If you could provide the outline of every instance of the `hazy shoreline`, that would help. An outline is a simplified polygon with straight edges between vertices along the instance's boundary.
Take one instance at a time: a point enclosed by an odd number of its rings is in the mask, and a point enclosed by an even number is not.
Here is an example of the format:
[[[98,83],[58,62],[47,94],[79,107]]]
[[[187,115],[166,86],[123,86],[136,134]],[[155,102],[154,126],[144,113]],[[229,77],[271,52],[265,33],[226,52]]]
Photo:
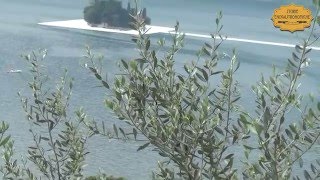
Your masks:
[[[94,27],[90,26],[85,20],[81,19],[78,19],[76,20],[57,21],[49,22],[37,23],[40,25],[56,27],[60,27],[78,29],[87,30],[103,32],[117,33],[124,34],[132,35],[136,35],[139,33],[135,30],[129,30],[131,29],[126,30],[122,28],[118,28],[112,27],[114,28]],[[175,28],[157,26],[147,25],[146,28],[149,29],[147,33],[147,34],[164,33],[169,33],[175,30],[173,29]]]
[[[122,34],[133,35],[137,35],[138,33],[137,31],[128,29],[129,30],[126,30],[122,28],[114,28],[94,27],[90,26],[84,19],[77,19],[75,20],[55,21],[38,23],[39,25],[55,27],[69,28],[76,29],[95,31],[102,32],[117,33]],[[264,45],[278,46],[283,47],[287,47],[292,48],[296,46],[296,44],[285,43],[281,42],[264,41],[258,40],[246,39],[230,37],[226,37],[228,38],[225,40],[232,41],[250,43]],[[147,29],[149,29],[146,34],[155,34],[159,33],[168,34],[173,32],[174,28],[159,26],[150,25],[146,25]],[[199,38],[203,38],[210,39],[211,37],[210,35],[206,35],[193,33],[185,33],[186,36],[189,36]],[[317,47],[313,46],[309,48],[311,48],[314,50],[320,51],[320,47]]]

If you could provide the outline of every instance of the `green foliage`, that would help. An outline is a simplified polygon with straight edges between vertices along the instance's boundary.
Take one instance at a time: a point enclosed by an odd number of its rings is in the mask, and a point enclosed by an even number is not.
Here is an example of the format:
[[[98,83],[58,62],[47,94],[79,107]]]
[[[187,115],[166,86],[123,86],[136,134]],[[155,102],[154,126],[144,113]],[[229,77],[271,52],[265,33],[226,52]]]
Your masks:
[[[93,24],[100,24],[102,22],[101,15],[93,6],[89,6],[85,8],[84,11],[84,19],[85,21],[90,23]]]
[[[21,97],[21,101],[27,118],[31,125],[30,131],[33,137],[34,145],[30,146],[28,152],[29,156],[28,159],[36,165],[36,166],[47,179],[64,179],[69,178],[73,179],[77,177],[82,177],[84,159],[86,152],[84,147],[87,138],[79,129],[79,125],[71,120],[70,119],[67,112],[71,95],[72,86],[72,80],[67,77],[66,72],[56,87],[49,87],[49,77],[45,75],[44,70],[41,65],[41,61],[45,58],[47,52],[43,51],[38,54],[34,53],[24,57],[31,66],[31,72],[33,76],[33,80],[28,84],[33,93],[32,99]],[[42,132],[46,130],[46,134]]]
[[[126,121],[141,135],[147,138],[147,143],[141,146],[138,150],[146,149],[150,144],[154,146],[156,151],[162,156],[168,158],[167,162],[159,164],[160,172],[154,176],[161,179],[180,177],[187,179],[196,179],[211,178],[230,179],[235,178],[236,169],[233,168],[234,154],[228,153],[227,149],[231,148],[238,140],[247,136],[246,132],[241,130],[234,119],[239,114],[236,103],[239,99],[239,94],[237,88],[237,82],[234,77],[239,65],[235,53],[230,59],[230,67],[224,71],[218,71],[217,66],[218,62],[225,56],[217,51],[223,40],[218,38],[222,28],[220,21],[222,14],[216,19],[217,27],[215,34],[212,34],[213,40],[211,44],[206,43],[198,56],[198,60],[184,66],[185,74],[178,74],[173,67],[175,56],[183,46],[184,34],[179,33],[179,24],[176,25],[176,30],[172,37],[171,48],[162,56],[157,54],[162,47],[161,45],[158,50],[151,48],[151,41],[145,33],[144,22],[136,18],[136,28],[139,32],[139,36],[133,39],[139,50],[140,57],[128,62],[122,60],[120,65],[123,73],[115,77],[114,84],[110,89],[114,98],[106,99],[106,105],[115,112],[119,119]],[[102,77],[94,62],[90,49],[86,58],[90,59],[91,65],[90,70],[98,77]],[[220,77],[221,81],[218,86],[212,89],[211,80]],[[171,163],[179,168],[179,172],[175,173],[166,165]],[[99,78],[105,85],[109,88],[108,82]],[[164,45],[164,41],[158,43]]]
[[[220,23],[222,16],[221,12],[216,19],[216,32],[211,35],[212,43],[206,43],[197,55],[197,60],[184,64],[184,73],[179,73],[174,69],[175,55],[184,47],[184,34],[179,32],[179,23],[175,27],[175,31],[172,35],[172,44],[168,44],[163,39],[158,41],[158,47],[153,47],[150,38],[146,33],[145,23],[135,16],[134,28],[139,32],[139,36],[132,38],[139,50],[139,57],[127,61],[122,59],[119,65],[122,72],[114,78],[113,85],[109,84],[107,79],[102,78],[101,66],[97,64],[89,48],[86,56],[90,64],[89,69],[110,93],[106,101],[106,106],[115,113],[120,120],[125,122],[135,129],[134,133],[120,131],[124,138],[143,136],[147,141],[139,147],[138,151],[151,147],[167,160],[158,163],[159,171],[152,174],[154,179],[174,179],[178,178],[189,179],[299,179],[297,172],[293,172],[293,167],[298,165],[302,168],[302,173],[305,179],[319,179],[320,158],[306,168],[303,162],[304,155],[319,142],[320,133],[319,129],[320,111],[308,105],[302,105],[303,96],[298,92],[299,80],[309,62],[308,56],[311,50],[309,46],[313,43],[311,36],[301,45],[297,45],[284,72],[279,71],[274,68],[273,74],[267,79],[262,76],[261,80],[253,88],[256,98],[256,105],[255,115],[251,114],[252,110],[246,110],[238,104],[240,96],[235,75],[240,65],[234,50],[232,56],[228,56],[231,65],[226,69],[217,69],[217,65],[222,58],[227,58],[218,50],[224,39],[220,34],[222,27]],[[230,153],[234,148],[243,146],[244,155]],[[243,166],[241,170],[235,168],[233,164],[236,160],[242,162]],[[288,119],[294,113],[299,113],[300,118]],[[163,47],[166,43],[171,48],[163,53]],[[258,158],[251,159],[250,153],[258,154]],[[118,128],[114,126],[114,131],[118,138]],[[96,127],[96,133],[102,132]],[[212,84],[213,80],[220,83]]]
[[[131,8],[129,3],[128,9],[126,9],[122,8],[122,1],[112,0],[103,1],[97,0],[89,6],[85,7],[84,12],[84,17],[85,21],[92,25],[97,25],[103,23],[109,24],[107,25],[110,26],[117,26],[127,28],[129,28],[132,21],[131,13],[132,14],[137,13]],[[148,24],[150,24],[151,19],[141,12],[142,18],[145,19]]]
[[[267,78],[262,77],[259,83],[253,89],[255,93],[257,106],[255,111],[257,116],[247,114],[242,116],[243,121],[248,128],[252,131],[252,138],[259,142],[253,146],[248,144],[244,145],[247,161],[245,164],[247,168],[243,174],[245,178],[254,179],[301,179],[293,171],[293,167],[297,165],[304,170],[299,174],[304,174],[304,179],[318,179],[320,171],[315,168],[320,166],[317,158],[310,164],[311,170],[305,169],[305,163],[303,163],[304,155],[310,151],[319,141],[320,134],[319,130],[319,110],[317,110],[308,103],[307,105],[302,105],[303,97],[298,90],[300,84],[298,82],[310,60],[308,56],[311,51],[308,47],[315,42],[311,40],[312,31],[309,37],[302,45],[296,45],[292,57],[288,59],[288,65],[284,72],[277,72],[275,68],[272,75]],[[250,152],[257,153],[259,158],[253,162],[249,160],[249,156]],[[300,118],[292,119],[287,118],[292,117],[294,112],[297,117],[297,113]],[[314,105],[314,100],[310,99],[309,102]],[[314,20],[313,28],[316,22]]]
[[[318,0],[312,0],[314,5],[318,8],[320,4],[320,1]]]
[[[42,63],[46,56],[46,50],[41,50],[23,57],[31,67],[30,72],[32,75],[32,80],[28,84],[32,93],[32,97],[23,97],[20,95],[23,108],[26,114],[26,118],[30,124],[30,132],[33,138],[33,144],[28,147],[28,159],[21,162],[14,158],[13,140],[6,133],[9,127],[5,122],[0,123],[0,146],[3,150],[3,160],[4,164],[0,167],[3,179],[47,179],[51,180],[60,179],[85,179],[83,172],[85,158],[88,152],[86,150],[86,142],[89,135],[86,131],[80,130],[80,124],[85,118],[85,113],[81,110],[77,111],[76,115],[78,120],[71,119],[68,110],[69,103],[73,86],[72,81],[67,75],[67,70],[55,87],[50,85],[50,80],[46,73]],[[96,179],[122,179],[118,178],[108,177],[104,174],[100,176],[96,176]],[[29,168],[31,164],[33,168]]]
[[[106,174],[101,174],[101,175],[86,177],[85,180],[124,180],[124,178],[119,178],[111,176],[107,176]]]
[[[184,46],[184,34],[179,31],[179,22],[175,27],[170,44],[163,39],[158,41],[158,46],[154,47],[145,27],[145,21],[138,16],[133,17],[134,27],[139,33],[133,39],[139,51],[139,56],[128,61],[122,59],[119,63],[122,73],[115,76],[112,86],[105,78],[101,69],[90,49],[88,47],[86,58],[89,63],[88,68],[107,90],[111,94],[105,101],[106,106],[116,114],[119,119],[132,127],[132,131],[126,133],[122,127],[113,126],[113,133],[106,131],[104,123],[100,126],[94,121],[89,121],[82,109],[76,112],[76,120],[69,118],[68,109],[72,86],[72,80],[65,74],[55,88],[50,86],[50,80],[41,65],[46,56],[46,51],[34,52],[23,57],[31,67],[32,80],[29,85],[33,97],[20,97],[27,119],[30,123],[30,132],[33,138],[33,144],[28,147],[28,159],[21,164],[14,156],[14,142],[6,132],[9,127],[4,121],[0,125],[0,146],[3,150],[3,164],[0,169],[4,179],[122,179],[103,174],[84,178],[83,172],[84,162],[87,152],[85,147],[87,138],[95,134],[101,134],[110,138],[143,141],[137,151],[153,148],[164,160],[158,163],[158,171],[152,174],[153,179],[295,179],[320,179],[320,159],[315,157],[313,162],[308,164],[303,161],[306,154],[319,143],[320,133],[320,103],[311,98],[307,104],[302,103],[305,98],[299,93],[300,79],[309,61],[310,47],[313,42],[311,34],[301,45],[297,45],[284,70],[273,69],[273,73],[268,77],[262,76],[259,82],[252,88],[256,98],[254,113],[239,105],[240,94],[236,74],[240,66],[235,49],[230,57],[218,50],[225,39],[220,35],[222,28],[221,21],[223,13],[219,13],[216,22],[216,31],[211,35],[212,39],[211,43],[206,42],[198,53],[195,60],[184,64],[184,73],[179,73],[174,69],[176,55]],[[230,63],[226,69],[218,69],[218,64],[223,59],[228,59]],[[243,147],[244,154],[231,152],[237,147]],[[235,161],[242,162],[243,168],[236,169],[234,165]],[[80,131],[81,124],[88,127],[89,132]],[[301,173],[292,171],[296,165],[300,167]],[[169,50],[165,50],[164,45],[170,46]],[[28,168],[31,163],[35,168]],[[91,8],[85,8],[87,13]]]
[[[246,152],[253,152],[259,154],[258,160],[254,163],[246,162],[248,168],[244,174],[246,176],[257,179],[287,179],[292,178],[292,166],[298,162],[301,169],[303,167],[303,163],[302,159],[304,154],[310,150],[318,141],[320,134],[318,130],[320,122],[315,110],[309,106],[301,107],[302,95],[298,93],[298,85],[297,81],[303,72],[302,66],[308,60],[307,56],[311,49],[307,48],[309,41],[305,41],[302,46],[297,45],[291,59],[289,61],[287,69],[282,73],[274,72],[268,79],[262,78],[258,85],[253,88],[257,98],[256,116],[243,116],[243,121],[249,126],[253,133],[252,138],[258,141],[257,146],[248,145],[244,146]],[[286,117],[292,116],[292,112],[300,112],[301,118],[291,121]],[[314,172],[316,177],[320,172]]]
[[[9,135],[6,134],[7,129],[8,131],[9,125],[3,122],[1,122],[0,129],[0,148],[3,149],[3,155],[4,165],[0,167],[0,171],[3,175],[3,177],[5,177],[8,179],[13,179],[19,177],[20,177],[20,168],[17,164],[17,159],[16,161],[13,157],[14,152],[13,151],[13,142]],[[32,176],[31,173],[30,176]]]

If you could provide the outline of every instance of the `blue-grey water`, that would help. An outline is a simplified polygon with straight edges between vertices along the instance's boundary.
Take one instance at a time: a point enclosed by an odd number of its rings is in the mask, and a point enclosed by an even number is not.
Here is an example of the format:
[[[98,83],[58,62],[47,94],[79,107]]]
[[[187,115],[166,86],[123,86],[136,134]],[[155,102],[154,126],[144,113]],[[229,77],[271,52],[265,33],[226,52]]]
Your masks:
[[[69,75],[75,79],[72,103],[72,108],[83,107],[87,113],[98,121],[103,121],[110,126],[117,121],[110,112],[106,111],[103,104],[105,93],[103,89],[97,88],[98,82],[80,64],[84,62],[82,56],[85,52],[85,45],[90,45],[96,52],[105,56],[104,65],[109,76],[117,72],[117,61],[122,58],[127,59],[136,55],[135,46],[130,42],[130,36],[38,26],[39,22],[75,19],[82,18],[82,10],[89,3],[85,0],[69,0],[65,1],[57,0],[0,0],[1,7],[0,16],[0,119],[10,123],[10,132],[15,140],[15,147],[18,154],[25,155],[27,146],[32,143],[28,130],[29,126],[25,119],[17,92],[28,92],[26,82],[30,77],[26,64],[19,56],[39,48],[48,48],[48,57],[45,63],[49,74],[53,77],[58,77],[65,68],[69,69]],[[274,28],[270,19],[274,9],[289,1],[267,0],[171,0],[164,0],[158,1],[144,0],[143,5],[148,8],[148,14],[152,19],[153,25],[174,26],[177,19],[180,21],[181,27],[185,32],[208,34],[215,30],[215,15],[219,10],[223,10],[223,34],[233,37],[289,43],[301,42],[301,38],[305,33],[294,33],[282,32],[278,29]],[[153,152],[147,150],[140,152],[135,152],[140,143],[134,142],[110,141],[103,138],[95,137],[89,141],[90,153],[87,160],[88,165],[86,169],[86,174],[94,174],[98,172],[99,168],[108,174],[127,177],[129,179],[148,179],[158,160],[159,156]],[[226,41],[221,50],[231,54],[232,48],[236,48],[241,65],[237,78],[241,84],[242,100],[245,106],[254,103],[254,99],[250,98],[252,94],[250,87],[258,80],[261,73],[270,73],[273,64],[282,69],[286,64],[287,58],[291,56],[292,48],[281,47]],[[318,98],[320,51],[313,51],[310,55],[313,64],[306,71],[301,88],[301,93],[314,93]],[[178,70],[186,62],[193,59],[197,49],[201,49],[202,39],[186,38],[186,48],[178,56],[176,61]],[[5,73],[12,68],[20,69],[24,72],[20,74],[9,74]],[[307,157],[306,161],[313,158]],[[222,62],[225,66],[228,62]],[[309,2],[306,6],[311,7]],[[162,36],[158,35],[154,38]]]

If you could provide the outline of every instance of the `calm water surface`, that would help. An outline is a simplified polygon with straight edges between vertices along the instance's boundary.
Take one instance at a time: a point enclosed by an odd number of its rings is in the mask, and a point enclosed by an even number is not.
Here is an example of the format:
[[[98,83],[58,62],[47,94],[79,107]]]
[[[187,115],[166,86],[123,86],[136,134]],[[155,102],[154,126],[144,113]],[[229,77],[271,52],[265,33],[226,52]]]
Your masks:
[[[27,146],[32,143],[28,130],[29,126],[24,117],[17,93],[19,91],[27,93],[26,82],[30,77],[25,63],[19,56],[32,50],[40,48],[48,48],[49,55],[46,61],[48,72],[53,77],[58,77],[65,68],[69,69],[69,74],[75,78],[75,84],[72,102],[72,111],[81,106],[85,109],[87,113],[98,121],[103,121],[111,126],[115,122],[119,124],[115,119],[112,114],[105,110],[103,104],[103,98],[105,94],[102,89],[96,88],[97,82],[85,69],[79,66],[83,61],[82,57],[85,45],[90,45],[96,52],[105,56],[104,66],[109,75],[116,74],[118,60],[122,58],[126,59],[137,54],[128,36],[76,30],[42,27],[36,24],[40,22],[82,18],[82,9],[88,2],[84,0],[70,0],[66,1],[56,0],[0,0],[1,6],[0,19],[0,119],[10,123],[10,132],[15,139],[16,151],[20,154],[24,155]],[[154,25],[173,26],[178,19],[183,30],[189,32],[207,34],[213,31],[215,15],[219,10],[223,11],[224,34],[233,37],[292,43],[299,42],[303,34],[293,34],[281,32],[273,27],[270,19],[274,8],[278,7],[281,3],[280,1],[262,0],[241,0],[237,1],[231,0],[218,1],[210,0],[170,0],[152,1],[148,0],[144,2]],[[150,175],[150,171],[156,167],[158,155],[150,151],[135,152],[140,143],[132,142],[110,141],[97,137],[89,140],[90,154],[87,161],[89,165],[86,168],[88,174],[98,173],[100,167],[108,174],[127,177],[129,179],[147,179]],[[242,86],[241,90],[243,94],[242,101],[246,104],[252,104],[250,86],[258,80],[260,74],[270,72],[272,63],[281,68],[285,66],[287,57],[291,56],[292,49],[281,47],[267,46],[227,41],[221,49],[227,53],[232,53],[232,48],[236,48],[242,65],[238,74],[238,79]],[[317,93],[319,81],[319,50],[311,53],[312,65],[303,78],[304,83],[301,89],[303,93],[311,92]],[[199,39],[187,38],[185,48],[177,58],[177,68],[181,69],[183,63],[194,58],[195,50],[200,49],[202,44]],[[23,69],[23,74],[7,74],[6,71],[12,68]],[[226,61],[221,65],[227,65]]]

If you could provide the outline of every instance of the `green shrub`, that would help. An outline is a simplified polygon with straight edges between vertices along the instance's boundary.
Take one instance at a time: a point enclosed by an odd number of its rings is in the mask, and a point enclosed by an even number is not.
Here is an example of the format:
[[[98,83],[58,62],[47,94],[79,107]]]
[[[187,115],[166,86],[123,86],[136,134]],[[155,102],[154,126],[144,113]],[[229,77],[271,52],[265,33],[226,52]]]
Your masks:
[[[216,22],[216,30],[212,35],[212,42],[205,44],[196,56],[196,60],[185,64],[183,73],[178,73],[174,67],[176,54],[184,47],[184,34],[180,32],[178,22],[175,28],[169,50],[163,51],[167,42],[162,39],[158,41],[158,47],[153,47],[150,38],[146,33],[145,22],[138,17],[134,17],[134,27],[140,34],[132,39],[139,50],[139,57],[128,61],[122,60],[119,64],[123,73],[115,76],[112,86],[104,77],[101,68],[88,47],[87,52],[88,68],[110,93],[105,102],[108,108],[114,112],[120,120],[125,122],[133,128],[131,133],[114,126],[114,133],[108,132],[94,121],[88,121],[85,113],[81,110],[77,111],[75,121],[70,118],[67,110],[72,88],[72,80],[65,75],[61,79],[56,88],[50,88],[48,77],[41,67],[41,61],[47,56],[45,51],[35,52],[24,57],[31,66],[32,79],[29,85],[33,97],[20,97],[29,124],[34,143],[28,149],[28,161],[22,163],[14,158],[13,141],[6,132],[9,127],[6,123],[0,123],[0,146],[3,150],[3,164],[0,169],[4,179],[124,179],[103,175],[84,177],[83,166],[87,152],[85,147],[87,138],[95,134],[105,135],[109,138],[142,140],[146,142],[138,148],[138,152],[150,146],[166,160],[158,163],[158,172],[153,172],[153,179],[299,179],[320,179],[320,159],[315,156],[313,162],[306,164],[302,160],[309,151],[319,144],[320,132],[320,103],[310,98],[307,105],[301,103],[305,99],[299,92],[299,79],[305,71],[304,65],[308,63],[311,43],[315,43],[311,35],[302,44],[295,47],[286,69],[280,70],[275,69],[269,77],[262,76],[260,81],[253,88],[256,106],[253,113],[239,104],[240,94],[236,74],[240,65],[234,50],[227,69],[218,69],[217,66],[221,59],[225,57],[219,48],[225,39],[220,36],[222,14],[219,12]],[[244,154],[232,153],[234,147],[242,147]],[[243,169],[237,169],[234,165],[234,161],[241,161]],[[293,113],[299,114],[293,122],[289,117]],[[80,130],[81,125],[88,127],[88,132]],[[28,168],[28,163],[32,163],[37,170]],[[293,171],[294,166],[300,166],[300,171]],[[254,152],[257,157],[249,156]],[[212,84],[212,80],[220,83]]]
[[[130,26],[130,22],[131,24],[133,19],[131,16],[132,13],[134,13],[135,9],[132,9],[128,3],[128,9],[126,9],[122,8],[122,3],[121,1],[113,0],[102,1],[98,0],[89,6],[85,7],[84,12],[84,19],[88,24],[93,25],[97,25],[103,23],[105,23],[111,26],[129,28]],[[147,24],[151,24],[151,20],[150,18],[146,16],[146,14],[145,9],[142,13],[141,11],[142,16],[141,17],[145,20]]]
[[[84,9],[84,20],[89,23],[92,24],[98,24],[102,23],[102,17],[100,13],[92,6],[89,6]]]
[[[105,102],[107,106],[120,120],[125,122],[133,128],[132,132],[124,132],[122,128],[114,127],[114,134],[106,134],[110,137],[119,137],[118,130],[123,138],[132,138],[143,137],[146,142],[137,151],[150,147],[166,160],[159,163],[159,171],[153,174],[153,179],[174,179],[179,178],[195,180],[199,179],[299,179],[302,173],[305,179],[318,179],[320,172],[320,159],[315,157],[315,161],[305,166],[302,160],[305,154],[319,142],[320,132],[320,103],[311,101],[306,107],[301,104],[303,96],[298,91],[298,82],[305,69],[302,67],[308,62],[308,56],[311,50],[309,46],[313,43],[312,36],[305,40],[303,44],[296,46],[286,69],[280,71],[275,69],[271,76],[262,78],[253,88],[256,98],[256,108],[253,114],[251,109],[244,109],[239,103],[240,96],[236,73],[240,65],[235,52],[230,57],[230,66],[226,69],[218,69],[217,65],[224,56],[218,49],[224,40],[220,34],[222,13],[216,19],[217,30],[212,35],[212,43],[206,43],[197,55],[196,60],[185,64],[183,73],[178,73],[174,67],[175,61],[175,55],[184,47],[184,34],[179,32],[179,23],[175,27],[175,31],[172,35],[172,44],[167,44],[170,48],[163,53],[163,48],[166,43],[163,39],[158,41],[158,47],[153,47],[149,35],[146,34],[145,23],[136,16],[135,21],[135,29],[139,32],[138,36],[133,38],[139,51],[139,56],[128,61],[122,60],[119,64],[122,72],[115,76],[112,85],[105,79],[100,66],[88,47],[86,56],[90,65],[89,69],[97,78],[107,90],[109,94]],[[245,155],[231,153],[235,147],[242,147]],[[300,118],[290,121],[290,115],[293,111],[300,114]],[[97,132],[105,133],[97,128],[95,121],[88,125]],[[237,169],[234,165],[234,160],[243,164],[243,169]],[[301,172],[293,171],[293,167],[298,165],[302,168]],[[257,154],[257,158],[250,158],[251,151]],[[212,84],[213,80],[220,83]]]
[[[69,103],[73,86],[72,81],[67,75],[67,71],[57,84],[51,85],[50,79],[45,70],[42,63],[46,56],[46,51],[42,50],[38,52],[34,52],[23,57],[31,67],[30,71],[32,78],[28,85],[32,93],[31,96],[24,97],[20,95],[23,108],[26,114],[26,119],[30,125],[29,130],[33,139],[33,144],[29,144],[27,152],[28,154],[26,159],[22,160],[15,159],[14,152],[14,142],[6,132],[10,126],[3,122],[0,125],[0,148],[3,150],[2,155],[2,160],[0,164],[0,171],[3,179],[47,179],[51,180],[74,179],[85,179],[83,172],[84,163],[87,153],[86,142],[90,135],[86,130],[81,130],[80,126],[82,121],[86,119],[85,113],[81,110],[76,112],[76,118],[72,118],[68,111]],[[123,179],[104,175],[95,176],[95,179]]]
[[[119,178],[111,176],[108,176],[104,174],[101,175],[93,176],[91,176],[84,179],[86,180],[124,180],[124,178]]]

